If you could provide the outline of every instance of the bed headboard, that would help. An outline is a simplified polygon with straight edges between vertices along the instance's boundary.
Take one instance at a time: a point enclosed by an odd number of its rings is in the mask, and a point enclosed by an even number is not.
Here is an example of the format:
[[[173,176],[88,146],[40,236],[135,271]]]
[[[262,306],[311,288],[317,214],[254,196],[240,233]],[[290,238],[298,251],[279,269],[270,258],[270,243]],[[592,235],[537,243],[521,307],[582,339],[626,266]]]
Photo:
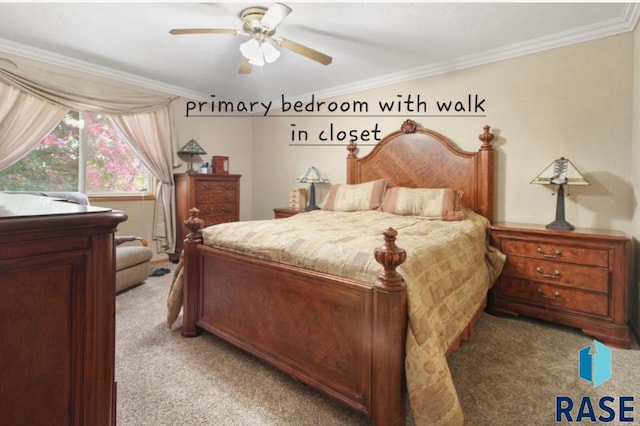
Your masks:
[[[353,143],[347,146],[349,153],[347,159],[347,183],[354,184],[385,178],[390,179],[389,187],[399,186],[421,188],[453,188],[464,191],[462,205],[473,210],[493,221],[493,149],[490,143],[494,137],[489,126],[484,126],[484,132],[478,136],[482,144],[477,152],[462,151],[444,136],[434,131],[420,127],[412,120],[406,120],[399,131],[392,132],[383,138],[368,155],[358,159],[356,152],[358,147]]]

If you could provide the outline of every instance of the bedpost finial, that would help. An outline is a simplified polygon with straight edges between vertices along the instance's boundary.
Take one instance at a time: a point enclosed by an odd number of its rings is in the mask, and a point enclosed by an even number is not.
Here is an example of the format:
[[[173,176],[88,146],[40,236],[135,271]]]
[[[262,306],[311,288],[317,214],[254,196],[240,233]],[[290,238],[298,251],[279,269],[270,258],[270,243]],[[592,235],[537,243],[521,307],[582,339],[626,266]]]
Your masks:
[[[351,142],[347,145],[347,149],[349,152],[348,157],[355,157],[355,153],[357,149],[357,147],[354,141],[349,141]]]
[[[185,239],[185,240],[189,242],[199,242],[203,239],[199,230],[204,227],[204,220],[199,217],[199,209],[194,207],[189,210],[189,218],[184,220],[184,225],[190,230]]]
[[[375,249],[374,254],[376,261],[382,265],[384,269],[380,272],[376,285],[390,291],[400,291],[404,286],[404,279],[395,269],[406,260],[406,252],[404,249],[397,247],[395,243],[398,232],[394,228],[389,228],[383,232],[385,240],[384,246]]]
[[[415,133],[417,126],[416,122],[410,119],[406,119],[401,126],[401,131],[406,134],[409,133]]]
[[[479,140],[483,142],[481,149],[491,149],[492,147],[490,143],[493,139],[494,138],[494,134],[490,132],[490,125],[486,125],[483,127],[484,131],[483,133],[479,135]]]

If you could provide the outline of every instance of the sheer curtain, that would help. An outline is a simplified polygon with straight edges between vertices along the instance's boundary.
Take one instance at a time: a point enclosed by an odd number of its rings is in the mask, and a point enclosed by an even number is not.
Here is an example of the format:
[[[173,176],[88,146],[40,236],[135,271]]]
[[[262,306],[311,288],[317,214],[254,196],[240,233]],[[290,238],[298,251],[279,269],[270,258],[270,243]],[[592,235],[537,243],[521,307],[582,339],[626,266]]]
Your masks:
[[[154,212],[154,219],[153,238],[157,243],[157,251],[172,253],[175,248],[175,230],[174,226],[175,220],[174,212],[175,200],[175,192],[173,188],[173,168],[172,164],[173,154],[170,131],[173,121],[170,107],[167,106],[159,110],[143,114],[111,116],[111,120],[127,140],[136,142],[132,143],[132,147],[143,161],[145,165],[159,181],[156,191],[156,206]],[[158,141],[165,141],[159,145]]]
[[[68,112],[68,108],[42,101],[11,86],[0,82],[0,125],[0,150],[3,154],[0,158],[0,170],[7,168],[18,161],[26,155],[47,135],[52,131]]]
[[[3,61],[14,66],[15,70],[11,70],[0,61],[0,152],[11,153],[0,158],[0,171],[22,158],[59,123],[68,110],[101,113],[111,116],[119,129],[127,138],[149,169],[159,181],[154,216],[154,239],[157,239],[158,252],[172,253],[175,247],[175,204],[173,187],[174,129],[170,108],[171,103],[176,97],[53,66],[44,67],[39,63],[22,58],[11,57]]]

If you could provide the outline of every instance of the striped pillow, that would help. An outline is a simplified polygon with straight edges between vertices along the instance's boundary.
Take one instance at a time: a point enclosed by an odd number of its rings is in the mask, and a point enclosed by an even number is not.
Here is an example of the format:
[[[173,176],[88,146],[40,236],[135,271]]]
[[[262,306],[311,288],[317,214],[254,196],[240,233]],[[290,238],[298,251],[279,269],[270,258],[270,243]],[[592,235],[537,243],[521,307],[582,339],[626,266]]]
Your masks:
[[[385,212],[400,215],[408,215],[419,216],[435,220],[442,220],[451,221],[460,220],[464,217],[461,208],[461,199],[464,192],[449,188],[416,188],[394,187],[387,190],[384,197],[381,210]]]
[[[386,178],[359,184],[338,184],[332,185],[322,209],[336,211],[352,211],[375,210],[381,205],[387,182]]]

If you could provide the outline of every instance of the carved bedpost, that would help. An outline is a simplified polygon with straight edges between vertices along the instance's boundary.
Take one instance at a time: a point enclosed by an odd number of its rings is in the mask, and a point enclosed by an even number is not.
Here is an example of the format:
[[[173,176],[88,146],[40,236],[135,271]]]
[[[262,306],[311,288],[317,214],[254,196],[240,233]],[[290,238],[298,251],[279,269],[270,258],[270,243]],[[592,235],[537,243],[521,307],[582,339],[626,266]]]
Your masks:
[[[198,296],[197,292],[198,282],[201,279],[200,274],[201,267],[197,244],[203,243],[202,236],[199,230],[204,226],[204,222],[199,216],[199,210],[194,207],[189,210],[190,217],[184,221],[184,225],[187,227],[188,231],[183,244],[183,316],[182,335],[186,337],[193,337],[199,335],[200,333],[195,324],[198,305]]]
[[[405,339],[407,323],[407,306],[406,285],[404,279],[395,269],[407,259],[405,250],[396,246],[395,242],[397,234],[396,230],[389,228],[384,233],[385,242],[383,246],[376,249],[374,253],[376,261],[384,267],[374,285],[373,298],[373,316],[374,320],[372,373],[372,394],[381,396],[372,403],[373,409],[371,416],[375,425],[403,425],[405,421],[405,406],[403,398],[404,365],[405,351]]]
[[[478,195],[480,201],[479,212],[486,217],[492,222],[494,221],[493,212],[494,203],[493,198],[494,194],[493,190],[494,176],[494,150],[491,143],[495,135],[490,132],[490,126],[485,124],[483,133],[478,136],[479,140],[483,142],[478,152],[479,170],[479,177],[480,181],[478,187],[479,188]],[[486,192],[484,192],[486,187]]]
[[[357,147],[352,140],[348,146],[347,144],[347,149],[349,153],[347,157],[347,184],[352,184],[356,183],[356,166],[357,154],[356,156]]]

